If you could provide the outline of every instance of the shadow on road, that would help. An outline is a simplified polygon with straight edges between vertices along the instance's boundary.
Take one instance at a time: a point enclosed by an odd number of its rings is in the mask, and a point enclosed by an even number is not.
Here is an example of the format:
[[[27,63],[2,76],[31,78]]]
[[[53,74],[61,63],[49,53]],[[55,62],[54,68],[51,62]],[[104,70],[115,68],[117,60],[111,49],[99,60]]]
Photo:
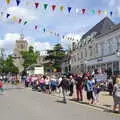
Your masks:
[[[20,90],[25,88],[21,87],[14,87],[12,88],[4,88],[5,91],[16,90]]]
[[[61,100],[62,101],[58,100],[55,102],[59,103],[66,104],[65,102]]]

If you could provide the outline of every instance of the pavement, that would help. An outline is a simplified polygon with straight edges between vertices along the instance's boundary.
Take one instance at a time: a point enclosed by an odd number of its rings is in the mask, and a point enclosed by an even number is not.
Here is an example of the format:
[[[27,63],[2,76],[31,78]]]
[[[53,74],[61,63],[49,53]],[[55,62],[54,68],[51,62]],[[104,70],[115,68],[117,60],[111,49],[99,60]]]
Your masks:
[[[62,99],[56,96],[54,96],[43,94],[39,92],[32,91],[31,88],[26,88],[19,86],[15,87],[17,86],[6,85],[8,86],[5,86],[5,91],[3,95],[0,95],[0,120],[43,120],[86,120],[120,120],[120,116],[118,114],[114,114],[110,112],[112,111],[107,111],[97,108],[91,107],[87,105],[77,103],[70,101],[69,100],[67,104],[62,103]]]

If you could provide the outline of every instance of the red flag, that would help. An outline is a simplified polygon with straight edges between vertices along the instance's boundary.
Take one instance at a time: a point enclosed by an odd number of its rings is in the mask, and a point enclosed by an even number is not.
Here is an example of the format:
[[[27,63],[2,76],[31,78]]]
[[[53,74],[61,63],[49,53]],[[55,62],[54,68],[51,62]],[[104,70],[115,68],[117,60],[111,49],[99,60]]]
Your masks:
[[[37,8],[39,7],[39,3],[37,1],[35,4],[36,9]]]
[[[38,26],[36,24],[35,26],[35,30],[37,30]]]
[[[86,9],[83,8],[82,10],[82,14],[85,14]]]
[[[98,10],[98,15],[102,14],[101,13],[101,10]]]
[[[51,6],[53,11],[55,10],[56,6],[57,5],[53,5]]]

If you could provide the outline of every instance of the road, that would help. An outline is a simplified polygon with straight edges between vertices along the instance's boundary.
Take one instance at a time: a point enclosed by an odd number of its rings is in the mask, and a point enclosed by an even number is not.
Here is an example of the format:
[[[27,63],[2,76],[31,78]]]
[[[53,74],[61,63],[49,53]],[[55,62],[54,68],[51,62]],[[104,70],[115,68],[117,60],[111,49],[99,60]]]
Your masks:
[[[120,120],[120,116],[107,112],[102,111],[104,110],[95,109],[86,105],[83,105],[72,102],[69,101],[67,105],[57,101],[62,100],[59,98],[43,94],[38,92],[33,91],[32,92],[30,88],[24,89],[17,89],[14,87],[13,89],[10,85],[9,88],[10,89],[5,90],[5,91],[4,95],[0,95],[0,120]]]

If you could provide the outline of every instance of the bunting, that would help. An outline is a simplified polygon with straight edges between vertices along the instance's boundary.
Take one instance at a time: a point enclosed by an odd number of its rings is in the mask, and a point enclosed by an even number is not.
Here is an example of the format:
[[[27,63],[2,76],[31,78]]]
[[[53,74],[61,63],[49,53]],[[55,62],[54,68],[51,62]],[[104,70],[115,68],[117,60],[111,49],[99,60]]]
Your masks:
[[[37,30],[38,26],[36,24],[35,26],[35,30]]]
[[[10,16],[10,14],[8,12],[6,16],[8,19]]]
[[[82,10],[82,14],[85,14],[86,9],[83,8]]]
[[[64,6],[60,6],[60,11],[64,11]]]
[[[22,19],[20,17],[18,23],[21,23],[22,21]]]
[[[14,16],[12,18],[13,22],[16,22],[17,18],[18,17]]]
[[[10,0],[6,0],[6,3],[9,4],[10,4]]]
[[[99,16],[101,14],[101,10],[98,10],[97,14],[98,13]]]
[[[95,14],[95,10],[93,10],[90,12],[94,15]]]
[[[37,1],[35,4],[36,9],[37,8],[39,7],[39,3]]]
[[[68,7],[68,12],[70,13],[72,8],[73,7]]]
[[[29,22],[25,21],[24,24],[25,25]]]
[[[57,5],[53,5],[51,6],[53,11],[55,10],[56,6]]]
[[[48,4],[44,4],[44,9],[46,10],[48,6]]]
[[[17,6],[19,6],[19,5],[21,1],[22,0],[16,0]]]

